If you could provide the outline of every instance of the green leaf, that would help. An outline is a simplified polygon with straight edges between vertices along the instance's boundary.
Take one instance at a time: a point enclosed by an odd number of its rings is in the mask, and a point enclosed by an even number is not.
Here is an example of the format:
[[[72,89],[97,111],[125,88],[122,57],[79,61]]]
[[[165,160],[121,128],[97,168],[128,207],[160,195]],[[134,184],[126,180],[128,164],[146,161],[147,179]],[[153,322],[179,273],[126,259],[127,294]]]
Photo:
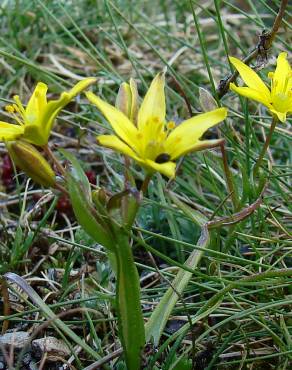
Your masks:
[[[112,251],[114,247],[112,242],[111,235],[111,231],[108,226],[107,220],[104,220],[101,215],[100,217],[94,208],[92,203],[89,201],[80,184],[72,175],[69,175],[67,180],[69,193],[75,215],[78,222],[83,228],[94,240],[108,249]]]
[[[140,369],[141,356],[141,352],[145,344],[145,335],[144,324],[140,300],[140,285],[138,273],[134,261],[131,248],[128,239],[128,235],[123,233],[122,229],[118,229],[116,234],[117,240],[116,257],[117,255],[117,293],[118,313],[119,335],[123,346],[125,358],[128,370],[135,370]]]
[[[72,165],[72,169],[71,169],[70,173],[75,180],[79,182],[82,186],[82,190],[83,190],[88,200],[91,200],[91,187],[88,179],[84,171],[79,162],[75,156],[69,152],[61,148],[59,151]]]

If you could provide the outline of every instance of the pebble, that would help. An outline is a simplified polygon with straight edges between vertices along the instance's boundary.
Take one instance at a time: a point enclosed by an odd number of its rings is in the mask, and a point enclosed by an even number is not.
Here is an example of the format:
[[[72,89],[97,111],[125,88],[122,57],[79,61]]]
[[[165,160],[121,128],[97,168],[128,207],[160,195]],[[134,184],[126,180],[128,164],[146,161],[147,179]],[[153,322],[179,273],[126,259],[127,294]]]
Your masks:
[[[9,332],[2,335],[0,335],[0,344],[3,346],[13,346],[13,348],[18,349],[22,349],[29,341],[30,336],[28,332],[20,331],[16,332]]]
[[[37,339],[32,341],[32,348],[36,351],[42,354],[45,353],[52,356],[69,357],[71,353],[71,352],[67,345],[62,341],[54,337],[52,337],[48,336],[48,337]]]

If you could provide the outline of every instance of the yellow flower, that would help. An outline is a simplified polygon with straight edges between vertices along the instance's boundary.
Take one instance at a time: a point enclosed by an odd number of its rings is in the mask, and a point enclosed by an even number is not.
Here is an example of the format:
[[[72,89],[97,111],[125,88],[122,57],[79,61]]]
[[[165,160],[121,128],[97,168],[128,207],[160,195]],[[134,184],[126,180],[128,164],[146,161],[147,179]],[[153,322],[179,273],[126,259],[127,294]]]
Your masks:
[[[113,106],[105,102],[91,92],[86,93],[87,98],[98,108],[110,123],[116,135],[101,135],[97,137],[99,144],[106,147],[111,148],[126,155],[131,157],[150,173],[157,171],[171,178],[175,176],[175,165],[174,161],[179,157],[189,152],[199,150],[215,144],[216,140],[199,140],[206,130],[225,119],[227,112],[227,108],[220,108],[204,114],[200,114],[185,121],[175,127],[174,121],[166,123],[165,118],[166,114],[165,93],[164,94],[165,79],[164,74],[160,73],[154,78],[138,112],[137,119],[137,125],[132,121],[122,112]]]
[[[25,109],[17,95],[13,97],[15,103],[6,107],[6,111],[12,115],[18,124],[12,124],[0,121],[0,140],[5,141],[12,141],[20,138],[38,146],[42,146],[47,144],[54,121],[54,120],[61,109],[66,105],[77,95],[91,84],[95,82],[96,78],[87,78],[77,83],[70,91],[62,93],[59,99],[47,102],[46,94],[48,87],[45,83],[39,82],[36,87]]]
[[[230,61],[237,70],[247,87],[239,87],[232,83],[230,85],[230,89],[246,97],[254,100],[263,104],[274,114],[278,117],[281,122],[285,122],[286,118],[286,115],[292,112],[292,75],[291,68],[287,59],[287,52],[281,52],[277,59],[277,64],[275,72],[271,72],[267,75],[271,80],[271,88],[269,89],[258,75],[248,66],[238,59],[230,56]]]

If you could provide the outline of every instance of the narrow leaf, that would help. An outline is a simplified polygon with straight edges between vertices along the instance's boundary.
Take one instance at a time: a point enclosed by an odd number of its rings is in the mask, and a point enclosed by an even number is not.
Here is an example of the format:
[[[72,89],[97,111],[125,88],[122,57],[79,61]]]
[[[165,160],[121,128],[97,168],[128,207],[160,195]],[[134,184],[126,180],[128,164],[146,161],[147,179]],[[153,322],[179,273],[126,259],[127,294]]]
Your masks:
[[[140,300],[140,286],[138,273],[134,261],[130,245],[129,246],[128,235],[123,233],[121,229],[116,232],[117,238],[117,246],[116,250],[117,264],[117,297],[120,338],[124,349],[125,358],[128,370],[135,370],[140,369],[141,356],[141,352],[145,344],[145,332]]]

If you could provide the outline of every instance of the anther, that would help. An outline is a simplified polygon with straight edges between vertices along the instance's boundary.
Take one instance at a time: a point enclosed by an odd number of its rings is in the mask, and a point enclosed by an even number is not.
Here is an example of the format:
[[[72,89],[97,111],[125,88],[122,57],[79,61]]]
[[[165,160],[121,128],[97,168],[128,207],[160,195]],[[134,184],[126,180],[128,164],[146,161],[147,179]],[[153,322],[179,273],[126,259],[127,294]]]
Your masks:
[[[14,105],[6,105],[5,108],[6,111],[11,114],[15,112],[15,110],[13,106]]]
[[[174,129],[176,125],[174,121],[169,121],[167,124],[167,129],[170,130]]]

